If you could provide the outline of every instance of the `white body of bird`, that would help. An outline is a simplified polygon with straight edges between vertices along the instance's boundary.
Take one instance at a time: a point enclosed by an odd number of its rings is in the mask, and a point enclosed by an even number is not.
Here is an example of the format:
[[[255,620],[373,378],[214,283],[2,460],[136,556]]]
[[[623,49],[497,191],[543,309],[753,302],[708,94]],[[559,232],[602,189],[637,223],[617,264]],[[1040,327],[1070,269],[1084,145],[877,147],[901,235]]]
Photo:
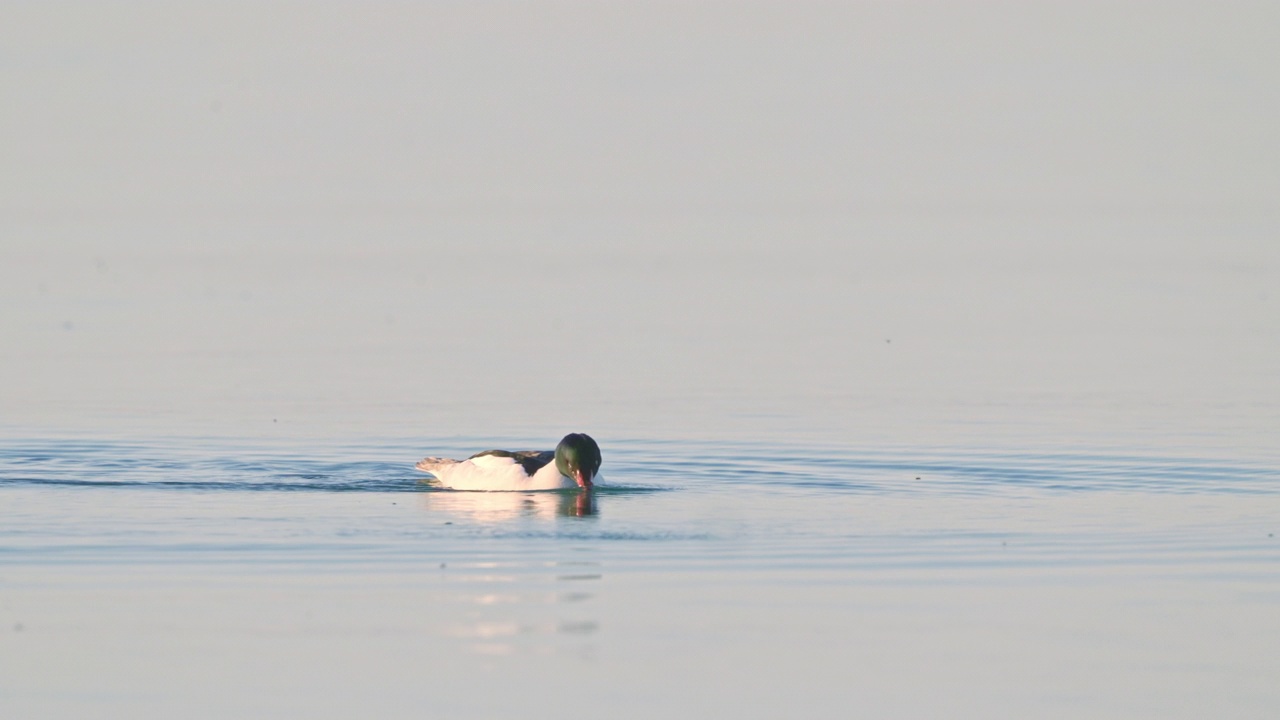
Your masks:
[[[531,475],[527,474],[523,466],[512,457],[484,455],[461,461],[438,458],[427,458],[417,463],[416,468],[434,475],[441,486],[456,490],[489,491],[517,491],[575,489],[579,486],[574,479],[561,475],[554,461],[549,462]]]

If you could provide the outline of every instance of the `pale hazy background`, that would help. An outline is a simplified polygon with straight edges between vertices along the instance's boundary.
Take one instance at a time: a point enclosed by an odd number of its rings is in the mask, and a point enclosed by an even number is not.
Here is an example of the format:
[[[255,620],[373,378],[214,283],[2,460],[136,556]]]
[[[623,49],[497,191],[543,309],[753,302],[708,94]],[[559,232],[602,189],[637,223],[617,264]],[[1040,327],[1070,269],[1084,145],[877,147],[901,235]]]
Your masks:
[[[1270,450],[1280,422],[1280,12],[1274,3],[550,3],[5,3],[0,5],[0,424],[14,432],[172,432],[489,433],[779,436],[797,432],[840,442],[1101,444]]]

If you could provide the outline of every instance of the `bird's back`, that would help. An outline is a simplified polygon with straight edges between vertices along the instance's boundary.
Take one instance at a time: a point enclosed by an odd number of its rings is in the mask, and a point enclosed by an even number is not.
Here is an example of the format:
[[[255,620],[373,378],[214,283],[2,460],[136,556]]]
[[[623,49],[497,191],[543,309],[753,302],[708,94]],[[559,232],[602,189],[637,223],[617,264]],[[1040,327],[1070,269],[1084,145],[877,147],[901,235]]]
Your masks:
[[[425,458],[417,463],[416,467],[435,476],[442,486],[456,490],[508,491],[558,489],[577,486],[574,481],[561,475],[553,462],[554,453],[535,451],[510,452],[506,451],[485,451],[462,461],[439,458]]]

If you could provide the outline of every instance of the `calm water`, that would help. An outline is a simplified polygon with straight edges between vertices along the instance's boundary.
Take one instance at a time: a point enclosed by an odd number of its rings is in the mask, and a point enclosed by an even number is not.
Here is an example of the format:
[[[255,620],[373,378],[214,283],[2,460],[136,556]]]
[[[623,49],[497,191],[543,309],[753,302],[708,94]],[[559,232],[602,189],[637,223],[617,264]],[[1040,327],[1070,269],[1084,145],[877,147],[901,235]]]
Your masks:
[[[1270,3],[880,2],[623,3],[525,2],[104,4],[0,2],[0,718],[1116,718],[1275,718],[1280,694],[1280,161],[1280,7]],[[602,443],[609,486],[592,495],[436,492],[411,467],[419,457],[550,446],[567,431],[587,431]]]
[[[496,717],[724,712],[750,717],[782,717],[800,701],[821,717],[843,717],[854,709],[879,716],[1264,717],[1275,707],[1280,633],[1280,472],[1272,465],[1220,459],[1089,453],[980,452],[970,448],[846,448],[603,438],[609,486],[596,493],[469,493],[432,490],[409,465],[425,448],[458,454],[493,443],[524,447],[519,438],[455,438],[309,446],[281,441],[175,438],[139,440],[7,439],[0,446],[0,628],[1,698],[14,717],[165,717],[177,710],[200,717],[273,714]]]

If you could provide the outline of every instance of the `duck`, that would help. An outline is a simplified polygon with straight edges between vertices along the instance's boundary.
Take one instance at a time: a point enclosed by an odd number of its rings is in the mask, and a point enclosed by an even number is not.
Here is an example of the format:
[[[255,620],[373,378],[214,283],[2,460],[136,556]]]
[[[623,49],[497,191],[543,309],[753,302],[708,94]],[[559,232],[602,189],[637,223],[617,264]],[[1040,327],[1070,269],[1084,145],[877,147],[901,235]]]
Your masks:
[[[569,433],[559,442],[554,451],[523,451],[489,450],[477,453],[464,460],[428,457],[416,462],[416,469],[433,475],[442,487],[454,490],[489,491],[518,491],[572,489],[579,488],[591,491],[599,479],[598,471],[602,463],[601,451],[595,440],[585,433]]]

